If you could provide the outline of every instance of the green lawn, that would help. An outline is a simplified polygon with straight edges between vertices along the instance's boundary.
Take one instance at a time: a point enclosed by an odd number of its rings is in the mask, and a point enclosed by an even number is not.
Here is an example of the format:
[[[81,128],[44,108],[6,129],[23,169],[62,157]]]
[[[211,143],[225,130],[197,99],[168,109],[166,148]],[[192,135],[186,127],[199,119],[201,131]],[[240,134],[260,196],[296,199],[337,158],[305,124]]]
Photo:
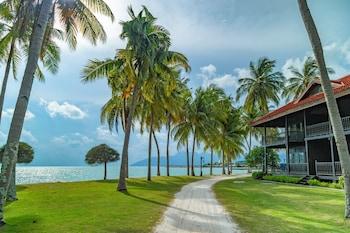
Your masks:
[[[343,191],[335,189],[294,185],[253,180],[252,178],[243,178],[241,179],[224,181],[217,184],[214,189],[218,199],[223,204],[243,230],[252,233],[259,233],[257,232],[269,233],[282,232],[280,233],[294,232],[317,233],[328,232],[333,233],[350,232],[350,222],[345,222],[343,218],[343,208],[344,202]],[[236,182],[241,180],[243,183]]]
[[[152,183],[147,182],[143,179],[129,179],[128,184],[128,193],[116,192],[116,181],[96,181],[86,182],[64,183],[41,184],[20,186],[18,196],[19,200],[8,204],[6,208],[6,219],[7,225],[0,231],[5,233],[10,232],[57,232],[61,233],[86,232],[96,232],[100,233],[107,232],[129,233],[134,232],[150,232],[152,228],[160,218],[164,210],[172,199],[174,194],[185,184],[200,179],[189,177],[156,177]]]

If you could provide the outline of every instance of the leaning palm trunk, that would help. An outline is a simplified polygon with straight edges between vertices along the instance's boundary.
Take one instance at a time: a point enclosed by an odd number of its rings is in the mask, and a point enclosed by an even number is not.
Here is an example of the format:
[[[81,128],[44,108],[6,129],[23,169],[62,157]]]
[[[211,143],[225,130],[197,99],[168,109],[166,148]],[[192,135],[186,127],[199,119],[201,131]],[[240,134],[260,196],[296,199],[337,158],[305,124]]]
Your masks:
[[[193,140],[192,151],[191,166],[191,175],[194,176],[195,176],[194,165],[195,148],[196,140],[196,130],[193,135]]]
[[[321,41],[318,34],[317,29],[307,4],[306,0],[298,0],[300,10],[315,56],[320,71],[321,81],[322,86],[325,97],[329,115],[332,128],[335,140],[337,147],[342,169],[342,175],[344,176],[345,202],[345,218],[350,218],[350,161],[349,150],[347,145],[347,141],[345,136],[341,118],[337,104],[328,74],[324,58],[322,46]]]
[[[127,165],[128,157],[128,150],[130,137],[132,121],[133,115],[135,111],[136,108],[139,89],[138,84],[137,84],[134,90],[131,103],[130,110],[128,114],[125,131],[124,141],[122,153],[121,165],[119,179],[117,187],[118,192],[119,191],[126,191],[127,189],[126,181],[127,173],[127,169],[128,163]]]
[[[157,153],[157,176],[160,176],[161,175],[160,168],[160,150],[159,146],[158,141],[154,132],[155,131],[152,131],[153,137],[156,145]]]
[[[210,164],[210,174],[212,177],[213,173],[213,148],[211,148]]]
[[[10,71],[13,54],[14,53],[15,39],[13,38],[11,42],[11,45],[9,53],[5,70],[5,72],[2,84],[0,96],[0,123],[2,118],[2,113],[5,96],[7,85],[8,80]]]
[[[104,162],[104,180],[108,179],[107,178],[107,162]]]
[[[166,152],[166,162],[167,176],[170,176],[170,172],[169,169],[170,171],[169,155],[170,151],[169,150],[170,138],[171,122],[170,115],[168,118],[167,128],[168,130],[167,135]]]
[[[48,20],[53,8],[53,0],[43,0],[39,16],[33,27],[33,31],[31,36],[28,59],[23,78],[17,101],[9,132],[9,133],[3,156],[1,171],[0,186],[0,221],[3,222],[4,207],[8,190],[12,175],[13,170],[16,164],[17,159],[18,147],[25,116],[32,87],[35,70],[36,70],[39,57]]]
[[[12,175],[10,181],[9,188],[7,194],[6,200],[9,201],[13,201],[17,200],[16,183],[16,164],[13,168]]]
[[[148,154],[148,165],[147,180],[150,181],[151,181],[151,169],[152,163],[151,165],[152,160],[151,162],[152,148],[152,140],[153,124],[153,112],[151,112],[150,128],[149,131],[149,137]]]
[[[189,154],[189,143],[187,138],[186,143],[186,153],[187,167],[187,174],[189,177],[190,173],[190,169]]]

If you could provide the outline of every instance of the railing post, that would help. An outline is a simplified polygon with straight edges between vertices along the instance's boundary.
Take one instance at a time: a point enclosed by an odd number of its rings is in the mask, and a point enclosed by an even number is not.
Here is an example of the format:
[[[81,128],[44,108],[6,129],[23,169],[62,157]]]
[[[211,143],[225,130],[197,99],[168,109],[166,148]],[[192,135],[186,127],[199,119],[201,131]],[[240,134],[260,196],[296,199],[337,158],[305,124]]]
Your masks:
[[[267,146],[266,148],[267,144],[266,146],[267,143],[266,136],[267,138],[266,134],[267,136],[266,131],[266,126],[264,126],[264,161],[263,168],[263,172],[266,173],[268,172],[267,165]]]
[[[286,155],[286,160],[287,164],[286,165],[287,173],[289,176],[290,172],[290,163],[289,158],[290,160],[289,155],[289,142],[288,125],[288,119],[286,115],[285,120],[285,139]]]

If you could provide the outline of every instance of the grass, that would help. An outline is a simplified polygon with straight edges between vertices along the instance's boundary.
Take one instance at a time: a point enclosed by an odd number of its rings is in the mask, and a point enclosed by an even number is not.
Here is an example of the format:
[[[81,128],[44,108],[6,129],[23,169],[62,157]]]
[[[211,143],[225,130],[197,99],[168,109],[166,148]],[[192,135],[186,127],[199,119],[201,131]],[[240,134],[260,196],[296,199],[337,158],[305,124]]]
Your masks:
[[[303,178],[298,177],[288,176],[281,176],[269,175],[265,175],[264,177],[263,175],[263,180],[267,180],[271,181],[287,183],[292,183],[296,184]]]
[[[99,233],[110,232],[127,233],[136,232],[134,233],[150,232],[153,227],[161,217],[164,210],[172,199],[174,194],[185,184],[200,179],[191,177],[156,177],[152,182],[148,182],[143,179],[128,179],[128,193],[116,192],[116,181],[97,181],[66,183],[55,183],[18,186],[18,201],[11,203],[7,205],[5,214],[7,225],[1,229],[1,233],[18,232],[30,232],[61,233],[68,232],[72,233],[77,232]]]
[[[344,209],[344,196],[341,190],[317,187],[302,186],[290,184],[286,184],[255,180],[251,178],[243,178],[241,179],[223,181],[215,185],[214,190],[219,201],[223,204],[243,230],[247,232],[254,233],[266,232],[273,233],[303,232],[308,233],[321,233],[325,232],[340,233],[350,232],[350,222],[345,221],[343,217]]]

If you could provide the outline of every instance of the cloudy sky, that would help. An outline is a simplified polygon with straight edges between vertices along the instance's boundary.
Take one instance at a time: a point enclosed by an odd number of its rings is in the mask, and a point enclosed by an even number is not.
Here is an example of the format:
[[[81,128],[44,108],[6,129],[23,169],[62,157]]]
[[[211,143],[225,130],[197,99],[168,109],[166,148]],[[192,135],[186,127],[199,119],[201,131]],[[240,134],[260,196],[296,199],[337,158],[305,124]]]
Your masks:
[[[89,84],[80,83],[81,70],[89,59],[114,57],[116,49],[123,47],[124,43],[119,37],[121,30],[119,22],[128,19],[126,11],[128,5],[132,5],[136,12],[143,4],[158,18],[158,23],[164,26],[172,33],[172,49],[186,54],[192,66],[192,72],[186,75],[190,78],[190,85],[193,89],[200,86],[206,86],[213,83],[225,89],[228,94],[234,95],[238,78],[247,74],[246,68],[250,61],[255,61],[262,56],[266,56],[277,61],[277,69],[288,75],[287,67],[291,65],[300,66],[307,55],[311,52],[307,36],[299,14],[296,0],[220,0],[216,1],[202,0],[179,0],[175,1],[149,0],[128,1],[124,0],[106,0],[114,11],[117,20],[112,24],[107,18],[101,18],[108,34],[108,41],[95,47],[83,39],[79,39],[79,45],[76,51],[71,51],[64,43],[60,43],[62,58],[59,74],[53,75],[47,74],[46,83],[35,82],[21,139],[32,144],[37,153],[33,165],[84,165],[84,155],[89,148],[100,143],[107,143],[121,151],[123,134],[111,133],[99,121],[100,108],[111,95],[104,80]],[[334,68],[336,72],[334,78],[350,73],[350,16],[348,12],[350,5],[349,0],[310,0],[310,7],[317,24],[324,45],[328,65]],[[5,142],[20,82],[11,80],[9,84],[0,132],[1,143]],[[146,158],[147,136],[134,131],[129,152],[131,161],[137,161]],[[165,132],[159,132],[159,138],[163,154],[165,151]],[[172,143],[171,148],[172,154],[176,153],[176,145]],[[0,72],[3,74],[3,64]]]

